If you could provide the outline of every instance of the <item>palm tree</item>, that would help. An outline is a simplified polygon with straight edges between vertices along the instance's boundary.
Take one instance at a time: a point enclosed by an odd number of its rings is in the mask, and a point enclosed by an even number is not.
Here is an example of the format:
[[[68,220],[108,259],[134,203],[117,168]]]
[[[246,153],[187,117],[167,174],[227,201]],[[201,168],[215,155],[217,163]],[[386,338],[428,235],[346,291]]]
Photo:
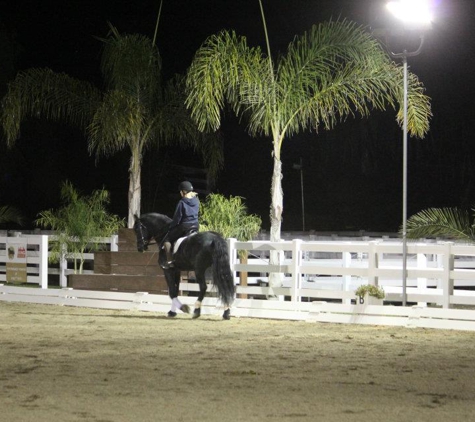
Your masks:
[[[444,237],[475,243],[475,207],[473,210],[474,214],[471,218],[467,211],[454,208],[430,208],[419,212],[411,216],[407,222],[407,237],[417,239],[431,237]]]
[[[140,215],[141,189],[141,168],[143,156],[147,148],[175,144],[185,147],[194,147],[202,156],[211,176],[222,166],[222,153],[219,137],[206,135],[197,130],[184,105],[184,78],[177,76],[163,85],[161,79],[161,60],[158,49],[150,39],[138,34],[122,35],[111,24],[108,38],[102,39],[104,46],[101,64],[101,70],[105,80],[106,90],[102,92],[90,83],[72,78],[63,73],[56,73],[48,69],[32,69],[20,72],[9,85],[7,95],[3,98],[0,119],[9,147],[14,144],[19,134],[21,122],[28,117],[41,117],[54,120],[64,120],[83,128],[89,140],[89,149],[98,158],[128,148],[130,152],[128,203],[128,226],[133,227],[135,213]]]
[[[295,39],[289,44],[287,53],[276,60],[272,58],[266,31],[267,56],[257,47],[249,47],[245,37],[239,36],[232,31],[223,31],[208,38],[196,53],[187,75],[187,105],[201,130],[216,130],[220,126],[222,110],[228,103],[236,115],[247,119],[249,132],[252,136],[261,135],[272,137],[273,172],[272,176],[270,218],[271,225],[270,238],[274,242],[280,239],[283,205],[281,149],[284,140],[305,130],[332,129],[337,123],[357,114],[368,116],[372,110],[399,106],[397,121],[401,124],[403,120],[403,69],[391,60],[379,44],[365,29],[348,20],[326,22],[312,27],[310,31]],[[427,132],[431,113],[429,98],[424,93],[423,86],[414,74],[410,74],[408,88],[408,129],[412,135],[422,137]]]

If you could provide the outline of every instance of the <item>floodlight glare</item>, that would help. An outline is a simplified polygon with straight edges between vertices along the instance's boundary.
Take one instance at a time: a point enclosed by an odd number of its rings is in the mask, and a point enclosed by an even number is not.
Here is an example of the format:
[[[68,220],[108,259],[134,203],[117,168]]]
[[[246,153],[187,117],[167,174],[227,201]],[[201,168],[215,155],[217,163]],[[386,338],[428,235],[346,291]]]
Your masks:
[[[391,1],[387,3],[387,7],[396,18],[408,24],[412,24],[427,25],[431,23],[433,17],[432,16],[430,5],[431,1],[429,0],[401,0],[397,1]]]

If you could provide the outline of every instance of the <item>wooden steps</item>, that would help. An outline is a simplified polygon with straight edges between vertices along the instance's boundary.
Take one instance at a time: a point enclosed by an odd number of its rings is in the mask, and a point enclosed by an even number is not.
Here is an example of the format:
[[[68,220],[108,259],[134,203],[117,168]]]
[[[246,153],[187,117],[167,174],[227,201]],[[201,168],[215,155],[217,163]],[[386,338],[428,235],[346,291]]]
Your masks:
[[[158,264],[158,252],[146,252],[142,253],[129,251],[123,252],[120,251],[116,252],[96,252],[94,255],[94,274],[117,274],[140,275],[164,275]]]
[[[85,290],[113,291],[126,292],[148,292],[152,294],[167,294],[168,290],[166,281],[164,276],[127,275],[115,274],[73,274],[68,276],[68,285],[74,289]]]
[[[149,293],[162,294],[167,293],[168,289],[164,274],[158,263],[158,247],[154,245],[149,246],[149,251],[142,253],[137,251],[135,234],[133,229],[120,229],[118,243],[119,251],[95,252],[94,257],[94,274],[68,274],[68,286],[75,289],[128,292],[144,291]]]

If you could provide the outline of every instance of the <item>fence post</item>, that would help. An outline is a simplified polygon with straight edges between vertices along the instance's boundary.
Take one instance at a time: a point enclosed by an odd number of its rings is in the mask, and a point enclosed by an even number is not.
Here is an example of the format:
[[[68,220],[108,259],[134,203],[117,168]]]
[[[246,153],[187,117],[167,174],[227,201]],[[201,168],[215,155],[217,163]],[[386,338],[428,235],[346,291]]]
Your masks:
[[[379,255],[377,251],[377,246],[379,242],[377,241],[370,241],[368,245],[369,246],[368,251],[368,284],[378,286],[379,282],[377,274],[377,271],[379,267]]]
[[[422,253],[418,253],[417,256],[417,268],[420,269],[426,269],[427,267],[427,257],[426,255]],[[427,287],[427,278],[423,277],[418,277],[417,280],[417,288],[420,289],[426,289]],[[418,302],[418,306],[427,306],[427,302]]]
[[[342,266],[345,268],[349,268],[351,265],[351,253],[349,252],[342,252]],[[351,275],[344,275],[343,277],[342,290],[344,291],[348,291],[351,281]],[[347,304],[351,304],[351,298],[343,299],[343,303]]]
[[[235,266],[237,262],[237,253],[235,244],[236,244],[237,239],[233,238],[228,238],[227,241],[228,245],[229,257],[229,262],[230,266],[233,276],[234,284],[237,284],[237,273],[235,269]]]
[[[442,287],[443,291],[442,306],[444,308],[451,308],[450,299],[454,292],[454,281],[451,277],[451,273],[454,269],[454,257],[452,253],[452,242],[445,242],[444,247],[445,251],[443,257],[443,266]]]
[[[114,234],[113,236],[112,234],[110,241],[111,241],[110,246],[110,251],[117,252],[118,250],[118,235]]]
[[[291,266],[292,274],[291,299],[291,301],[299,302],[301,298],[300,292],[301,286],[301,277],[300,268],[302,261],[301,247],[302,243],[302,239],[294,239],[292,242],[292,262]]]
[[[41,288],[46,290],[48,287],[48,235],[40,235],[40,254],[39,273]]]
[[[68,263],[66,258],[67,252],[66,246],[64,245],[63,244],[59,263],[59,276],[60,286],[64,288],[65,287],[67,287],[67,269]]]
[[[269,285],[269,293],[268,298],[277,298],[277,295],[274,294],[274,288],[278,288],[282,287],[284,274],[280,272],[270,272],[268,276]],[[280,249],[276,250],[271,249],[269,252],[269,261],[270,265],[275,265],[280,267],[285,256],[284,252]],[[285,298],[280,296],[279,300],[283,300]],[[278,242],[283,242],[283,240],[279,238]]]

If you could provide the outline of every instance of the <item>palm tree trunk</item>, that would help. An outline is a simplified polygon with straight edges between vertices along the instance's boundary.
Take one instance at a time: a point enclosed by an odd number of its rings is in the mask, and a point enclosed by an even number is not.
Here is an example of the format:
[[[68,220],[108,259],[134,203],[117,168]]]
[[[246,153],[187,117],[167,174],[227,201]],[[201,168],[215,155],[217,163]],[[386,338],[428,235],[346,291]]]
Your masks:
[[[134,215],[140,215],[141,209],[141,157],[140,152],[136,151],[132,151],[131,161],[129,171],[129,180],[128,203],[128,227],[133,228],[135,220]]]
[[[279,241],[281,237],[281,225],[283,209],[282,173],[282,161],[274,154],[274,163],[271,187],[271,201],[270,220],[271,224],[270,231],[270,241]]]
[[[274,163],[271,187],[271,201],[270,220],[271,224],[270,231],[270,241],[276,242],[281,240],[281,227],[283,208],[282,171],[282,163],[280,159],[280,150],[276,144],[278,143],[275,140],[274,145]],[[269,273],[269,286],[270,288],[282,286],[282,273]],[[282,256],[282,251],[270,251],[270,265],[280,265]]]

